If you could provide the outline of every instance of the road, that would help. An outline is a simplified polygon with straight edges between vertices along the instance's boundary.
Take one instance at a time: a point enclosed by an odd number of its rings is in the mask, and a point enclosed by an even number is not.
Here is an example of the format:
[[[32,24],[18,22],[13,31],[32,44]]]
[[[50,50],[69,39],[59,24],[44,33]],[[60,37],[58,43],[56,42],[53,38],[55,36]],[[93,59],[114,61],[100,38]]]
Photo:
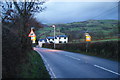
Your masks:
[[[113,61],[111,61],[109,60],[96,57],[89,56],[81,54],[70,52],[59,50],[50,49],[44,48],[35,48],[35,49],[41,56],[44,61],[45,65],[51,76],[51,78],[116,78],[120,77],[120,73],[118,69],[118,66],[120,70],[120,68],[118,64],[120,63]]]

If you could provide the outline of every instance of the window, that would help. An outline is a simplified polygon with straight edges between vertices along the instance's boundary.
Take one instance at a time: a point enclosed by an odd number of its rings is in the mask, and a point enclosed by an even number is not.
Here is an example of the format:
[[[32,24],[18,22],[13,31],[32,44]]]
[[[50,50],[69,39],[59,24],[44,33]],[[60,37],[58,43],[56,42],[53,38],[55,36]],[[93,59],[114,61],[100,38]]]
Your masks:
[[[59,43],[62,43],[62,41],[59,41]]]
[[[53,43],[51,40],[50,43]]]
[[[63,42],[66,43],[66,41]]]
[[[63,38],[66,39],[66,37]]]
[[[49,38],[48,40],[50,40]]]

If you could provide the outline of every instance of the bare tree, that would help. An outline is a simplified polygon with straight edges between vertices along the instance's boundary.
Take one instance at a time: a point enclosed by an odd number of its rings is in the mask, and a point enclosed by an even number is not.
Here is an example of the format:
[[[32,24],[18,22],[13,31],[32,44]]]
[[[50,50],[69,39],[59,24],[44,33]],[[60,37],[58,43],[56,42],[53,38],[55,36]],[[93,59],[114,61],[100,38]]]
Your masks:
[[[33,16],[35,12],[41,12],[47,7],[42,7],[42,5],[47,1],[43,0],[29,0],[29,2],[26,1],[28,0],[24,0],[24,2],[20,2],[17,0],[13,0],[13,2],[7,2],[6,0],[6,4],[3,6],[2,7],[4,11],[3,10],[4,17],[2,19],[4,22],[6,19],[13,22],[13,24],[20,24],[15,26],[18,27],[19,27],[19,34],[21,41],[21,45],[23,53],[25,50],[31,49],[31,45],[30,44],[31,42],[29,37],[28,36],[30,29],[30,27],[32,26],[28,25]]]
[[[30,48],[31,48],[29,44],[30,44],[30,39],[28,37],[29,32],[30,28],[31,27],[25,24],[29,23],[29,20],[35,12],[41,12],[45,9],[43,8],[39,5],[44,5],[42,4],[46,2],[45,1],[37,0],[31,0],[31,2],[26,2],[26,0],[23,2],[17,2],[16,0],[12,0],[14,1],[14,5],[18,12],[20,16],[20,22],[21,20],[20,24],[21,22],[20,26],[21,30],[20,28],[21,32],[21,39],[22,43],[21,41],[22,45],[21,43],[22,49],[24,51]]]
[[[3,3],[1,2],[0,4],[2,8],[1,12],[2,14],[2,22],[11,22],[12,21],[14,16],[11,14],[14,14],[14,12],[12,8],[13,8],[12,2],[7,2]]]

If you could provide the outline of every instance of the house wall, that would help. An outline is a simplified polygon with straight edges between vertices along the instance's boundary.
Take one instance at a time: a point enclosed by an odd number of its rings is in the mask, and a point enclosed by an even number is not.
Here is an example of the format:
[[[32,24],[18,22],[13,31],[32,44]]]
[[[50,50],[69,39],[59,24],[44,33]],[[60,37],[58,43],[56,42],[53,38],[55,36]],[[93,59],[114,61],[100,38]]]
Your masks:
[[[55,43],[53,42],[58,43],[60,43],[61,40],[61,43],[65,43],[64,42],[68,43],[68,38],[67,36],[65,40],[64,37],[61,37],[60,40],[58,36],[57,39],[53,40],[54,39],[47,40],[49,39],[46,39],[48,43],[52,42]]]
[[[62,37],[58,40],[61,41],[63,44],[64,42],[68,43],[68,38],[67,36],[65,40],[64,37]]]
[[[59,38],[58,36],[56,40],[55,38],[55,43],[59,43]]]
[[[49,43],[50,43],[48,39],[46,39],[48,44]]]
[[[55,41],[52,39],[49,40],[48,38],[47,41],[48,43],[53,42]]]
[[[38,40],[39,47],[43,47],[42,46],[43,43],[39,41]]]
[[[44,39],[43,41],[42,39],[42,43],[45,43]]]

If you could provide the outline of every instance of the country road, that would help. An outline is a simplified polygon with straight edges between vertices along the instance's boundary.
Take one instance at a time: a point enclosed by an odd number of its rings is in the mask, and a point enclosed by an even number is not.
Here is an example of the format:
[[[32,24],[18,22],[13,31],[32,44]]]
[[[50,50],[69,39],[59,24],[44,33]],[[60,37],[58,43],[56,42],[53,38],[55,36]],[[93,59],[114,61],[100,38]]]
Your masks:
[[[118,69],[120,69],[120,67],[118,62],[112,61],[109,60],[96,57],[89,56],[81,54],[70,52],[59,50],[50,49],[44,48],[35,48],[35,49],[41,56],[52,78],[116,78],[120,77],[120,73]]]

